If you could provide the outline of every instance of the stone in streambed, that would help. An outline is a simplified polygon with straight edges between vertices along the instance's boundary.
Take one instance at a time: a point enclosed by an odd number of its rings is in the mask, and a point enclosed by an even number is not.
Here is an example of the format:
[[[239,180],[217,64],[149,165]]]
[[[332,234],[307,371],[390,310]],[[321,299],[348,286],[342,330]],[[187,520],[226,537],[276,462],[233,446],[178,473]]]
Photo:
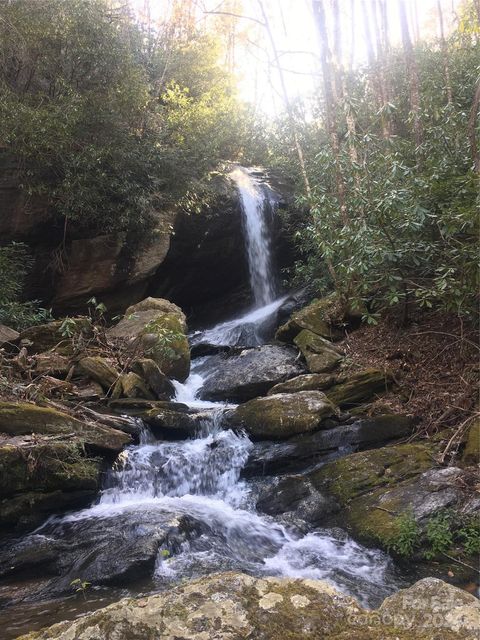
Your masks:
[[[15,436],[32,434],[47,435],[60,435],[71,436],[94,449],[106,453],[118,453],[123,447],[131,442],[130,436],[118,430],[98,424],[83,422],[67,414],[52,408],[40,407],[29,403],[0,402],[0,432]]]
[[[280,394],[252,400],[238,407],[227,415],[230,424],[243,428],[254,438],[263,439],[285,439],[297,434],[306,433],[322,428],[323,422],[328,418],[336,414],[336,408],[321,391],[305,391],[294,394]]]
[[[249,476],[304,469],[315,464],[329,460],[334,454],[339,455],[340,451],[351,452],[351,448],[368,448],[410,435],[414,427],[415,422],[411,417],[395,415],[385,415],[357,420],[353,424],[340,425],[336,427],[294,437],[284,442],[261,442],[254,445],[243,473]]]
[[[335,385],[332,386],[325,392],[329,399],[340,407],[353,406],[369,400],[376,395],[387,392],[392,380],[391,374],[385,370],[373,369],[368,369],[353,374],[338,376]]]
[[[407,590],[386,600],[380,610],[370,611],[361,608],[356,600],[339,592],[327,582],[307,579],[279,578],[275,577],[257,578],[240,573],[230,572],[203,577],[177,586],[166,592],[138,599],[128,598],[72,621],[63,622],[46,629],[23,636],[17,640],[89,640],[99,637],[103,640],[143,640],[147,638],[169,640],[301,640],[308,638],[324,638],[330,640],[466,640],[476,632],[480,605],[475,597],[439,581],[420,581]],[[443,603],[441,626],[427,624],[423,612],[437,612],[437,602]]]
[[[298,334],[294,340],[295,345],[300,349],[306,361],[308,368],[311,373],[324,373],[329,372],[337,368],[343,358],[341,350],[330,342],[310,331],[305,329]]]
[[[202,398],[209,400],[220,400],[245,401],[267,393],[270,388],[278,383],[299,375],[305,371],[304,365],[298,360],[298,352],[291,347],[272,345],[266,345],[261,347],[244,350],[239,354],[228,357],[220,355],[211,357],[209,361],[209,370],[213,371],[207,378],[202,388],[201,393]]]
[[[131,367],[132,371],[142,378],[158,400],[168,400],[175,396],[175,389],[172,383],[162,371],[154,360],[147,358],[139,358],[132,363]]]
[[[295,393],[301,391],[324,391],[334,385],[336,380],[335,376],[331,374],[306,374],[291,379],[285,382],[277,384],[269,390],[267,395],[272,395],[280,393]]]
[[[144,352],[146,357],[154,360],[165,375],[183,381],[188,377],[190,366],[190,352],[188,340],[186,334],[187,329],[185,316],[180,308],[167,300],[150,297],[128,308],[123,319],[116,325],[107,331],[107,335],[112,345],[121,341],[130,341],[133,349],[137,346]]]
[[[117,371],[107,359],[99,356],[89,356],[81,359],[78,364],[79,372],[101,385],[105,391],[111,391],[118,379],[119,375]]]

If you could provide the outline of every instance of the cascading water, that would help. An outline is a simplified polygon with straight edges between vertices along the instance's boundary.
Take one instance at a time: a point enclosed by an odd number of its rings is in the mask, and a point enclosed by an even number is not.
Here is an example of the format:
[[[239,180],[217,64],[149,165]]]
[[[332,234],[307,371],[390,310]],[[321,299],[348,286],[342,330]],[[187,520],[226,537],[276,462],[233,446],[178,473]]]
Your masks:
[[[270,237],[266,221],[267,207],[273,205],[267,194],[261,187],[257,180],[244,167],[238,167],[230,174],[238,189],[244,219],[245,241],[248,259],[251,287],[256,307],[263,307],[274,301],[275,293],[275,280],[272,265],[272,260],[270,244]]]
[[[226,405],[198,400],[197,395],[209,373],[209,356],[193,360],[191,375],[185,383],[174,382],[177,400],[202,413],[204,420],[196,437],[182,442],[157,441],[146,428],[142,432],[139,444],[125,449],[108,475],[99,502],[90,508],[58,518],[51,518],[35,532],[22,540],[16,552],[20,554],[45,547],[48,555],[57,546],[64,572],[48,593],[64,593],[73,578],[92,581],[96,571],[109,577],[131,575],[134,567],[147,579],[154,579],[154,590],[178,580],[221,570],[241,570],[257,575],[280,575],[328,580],[339,588],[355,596],[365,605],[374,605],[391,592],[397,579],[393,577],[391,562],[386,554],[360,546],[339,530],[316,530],[306,533],[271,517],[258,515],[255,508],[259,480],[245,480],[240,477],[253,445],[246,435],[223,429],[222,418]],[[201,333],[200,340],[219,345],[238,345],[239,335],[247,326],[257,335],[257,329],[278,311],[284,299],[275,300],[268,237],[264,217],[265,195],[249,172],[240,167],[232,173],[242,199],[252,288],[256,304],[255,310]],[[148,564],[153,556],[154,568]]]

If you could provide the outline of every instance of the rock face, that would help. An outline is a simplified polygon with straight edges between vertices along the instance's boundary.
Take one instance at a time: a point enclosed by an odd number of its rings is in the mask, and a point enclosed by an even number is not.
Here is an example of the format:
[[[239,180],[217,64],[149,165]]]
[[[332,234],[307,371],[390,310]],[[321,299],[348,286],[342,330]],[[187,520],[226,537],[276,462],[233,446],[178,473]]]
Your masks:
[[[88,640],[98,638],[105,640],[143,640],[147,638],[169,640],[301,640],[307,638],[324,638],[328,640],[455,640],[467,639],[475,630],[478,621],[479,603],[474,597],[439,581],[431,582],[421,581],[411,588],[387,600],[378,611],[370,612],[362,609],[354,599],[337,591],[326,582],[283,578],[270,578],[260,579],[237,573],[225,573],[199,579],[177,587],[168,592],[140,599],[126,599],[71,622],[60,623],[42,631],[22,636],[21,640]],[[441,600],[449,603],[440,616],[439,606],[435,611],[439,615],[428,624],[419,611],[432,611],[432,602]]]
[[[222,400],[245,401],[266,393],[273,385],[304,372],[303,364],[298,361],[298,353],[290,347],[271,345],[266,345],[258,348],[244,350],[238,355],[227,357],[220,355],[214,356],[215,360],[210,360],[210,365],[214,364],[214,371],[206,380],[201,392],[203,398],[210,400]]]
[[[333,453],[336,457],[350,452],[352,448],[370,448],[386,442],[410,435],[414,425],[414,420],[405,416],[389,415],[384,415],[370,418],[364,418],[357,420],[351,424],[343,424],[338,426],[291,438],[284,442],[264,442],[256,443],[251,452],[245,470],[246,475],[261,475],[284,471],[301,470],[316,464],[330,460]]]
[[[124,341],[131,343],[133,350],[137,349],[143,352],[146,357],[154,361],[165,375],[183,381],[188,376],[190,367],[190,353],[186,330],[187,330],[185,316],[180,308],[167,300],[150,297],[128,308],[123,319],[118,324],[107,331],[107,335],[112,344]]]
[[[305,391],[294,394],[280,394],[252,400],[238,407],[229,415],[228,419],[231,424],[245,429],[249,435],[259,439],[284,439],[297,434],[307,433],[321,428],[324,420],[335,415],[335,407],[322,392],[314,391]]]

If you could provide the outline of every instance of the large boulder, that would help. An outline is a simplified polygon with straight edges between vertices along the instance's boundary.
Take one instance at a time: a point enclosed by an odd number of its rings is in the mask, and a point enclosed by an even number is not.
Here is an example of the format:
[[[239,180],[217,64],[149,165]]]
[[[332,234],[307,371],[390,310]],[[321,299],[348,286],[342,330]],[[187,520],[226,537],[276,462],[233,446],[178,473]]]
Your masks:
[[[227,357],[221,355],[213,356],[209,362],[209,369],[213,369],[213,373],[208,376],[202,388],[201,397],[210,400],[221,400],[244,401],[266,394],[269,389],[276,384],[298,375],[304,372],[304,367],[298,359],[298,352],[291,347],[272,345],[266,345],[258,348],[243,350],[240,354]]]
[[[339,365],[343,357],[342,351],[332,343],[318,335],[307,329],[303,329],[294,340],[295,345],[300,349],[307,363],[308,368],[311,373],[323,373],[332,371]]]
[[[52,408],[40,407],[29,403],[0,402],[0,431],[11,436],[17,436],[35,434],[42,436],[48,435],[61,436],[74,436],[94,450],[109,454],[117,454],[123,447],[131,442],[130,436],[118,430],[98,424],[83,422],[67,414]]]
[[[411,588],[413,597],[386,601],[385,608],[372,612],[362,609],[356,600],[339,592],[327,582],[286,578],[258,578],[238,573],[223,573],[194,580],[163,593],[139,599],[125,599],[75,620],[57,624],[47,629],[22,636],[19,640],[90,640],[97,638],[104,640],[143,640],[147,638],[167,640],[266,640],[320,638],[331,640],[456,640],[471,638],[476,629],[480,605],[475,598],[439,581],[434,588],[420,583]],[[428,620],[420,611],[433,611],[438,615],[427,624]],[[439,603],[442,595],[443,616],[432,602]],[[422,610],[416,610],[418,602]]]
[[[133,352],[137,350],[156,363],[165,375],[183,381],[188,377],[190,366],[190,353],[188,341],[186,334],[187,329],[185,317],[180,308],[167,300],[150,297],[128,308],[122,320],[116,325],[107,331],[107,336],[113,344],[126,341],[131,343]]]
[[[336,408],[321,391],[305,391],[294,394],[279,394],[262,398],[257,398],[239,406],[228,415],[228,420],[231,424],[245,429],[252,437],[260,439],[275,439],[282,440],[298,434],[307,433],[322,428],[326,419],[336,414]]]

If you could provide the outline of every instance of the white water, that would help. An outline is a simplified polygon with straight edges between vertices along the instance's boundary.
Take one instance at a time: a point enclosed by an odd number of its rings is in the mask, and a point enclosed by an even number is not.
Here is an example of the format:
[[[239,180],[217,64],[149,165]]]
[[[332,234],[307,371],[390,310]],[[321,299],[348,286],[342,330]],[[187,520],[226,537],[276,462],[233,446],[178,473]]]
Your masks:
[[[385,553],[364,548],[341,533],[324,530],[301,535],[269,517],[259,515],[255,509],[255,485],[240,478],[253,444],[245,435],[222,429],[222,417],[226,404],[200,401],[197,396],[204,382],[204,373],[208,374],[209,357],[196,359],[192,364],[192,373],[185,383],[174,382],[177,401],[205,412],[204,424],[196,438],[180,442],[156,441],[148,430],[144,430],[139,445],[126,448],[109,474],[98,505],[46,523],[37,533],[60,538],[72,527],[87,528],[102,522],[105,531],[120,526],[134,540],[144,525],[163,526],[166,521],[178,522],[182,516],[193,520],[195,533],[176,546],[158,549],[155,576],[160,583],[222,570],[242,570],[258,575],[274,575],[324,579],[368,604],[389,594],[390,559]],[[254,331],[275,314],[285,299],[273,300],[270,254],[263,215],[265,196],[253,178],[242,168],[234,172],[244,208],[251,280],[257,307],[239,318],[220,324],[201,334],[200,341],[223,345],[237,344],[238,332],[247,326]]]
[[[272,266],[270,243],[270,237],[265,217],[266,211],[266,206],[269,202],[268,197],[255,178],[244,167],[238,167],[230,174],[238,189],[244,218],[245,238],[248,260],[251,287],[256,307],[261,307],[267,305],[275,299],[274,285],[275,281]]]

